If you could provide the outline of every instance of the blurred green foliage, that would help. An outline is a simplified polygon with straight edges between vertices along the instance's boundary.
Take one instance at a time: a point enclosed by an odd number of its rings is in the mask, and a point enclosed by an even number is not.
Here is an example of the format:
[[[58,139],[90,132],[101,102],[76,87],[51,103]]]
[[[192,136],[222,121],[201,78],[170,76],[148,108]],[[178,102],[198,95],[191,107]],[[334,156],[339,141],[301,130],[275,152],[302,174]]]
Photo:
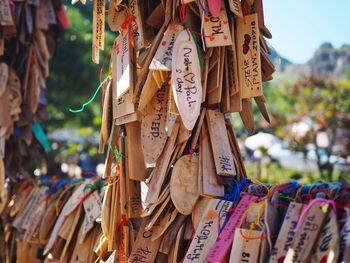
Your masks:
[[[105,45],[105,51],[100,53],[100,65],[94,64],[91,59],[92,33],[92,4],[90,3],[84,6],[80,4],[73,6],[67,3],[67,11],[70,22],[70,28],[64,32],[64,36],[60,41],[55,57],[51,60],[50,67],[50,76],[48,80],[48,110],[51,118],[46,123],[49,132],[58,128],[69,127],[93,127],[94,131],[98,130],[101,122],[101,93],[97,96],[95,101],[87,107],[84,112],[76,114],[68,112],[69,108],[75,109],[80,108],[83,103],[89,100],[99,84],[99,75],[102,64],[109,46],[112,44],[116,34],[106,30]],[[105,70],[107,72],[108,66]]]

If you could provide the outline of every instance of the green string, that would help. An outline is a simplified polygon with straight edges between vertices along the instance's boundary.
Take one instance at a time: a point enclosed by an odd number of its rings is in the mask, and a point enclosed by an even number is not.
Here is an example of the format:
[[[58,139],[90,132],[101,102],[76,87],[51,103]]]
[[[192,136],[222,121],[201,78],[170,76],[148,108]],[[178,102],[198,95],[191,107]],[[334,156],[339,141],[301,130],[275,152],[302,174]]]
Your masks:
[[[107,81],[109,77],[106,77],[100,84],[97,88],[91,99],[87,102],[83,104],[81,108],[76,110],[70,109],[69,108],[69,112],[74,113],[79,113],[85,110],[85,106],[87,106],[93,102],[100,90],[103,84]]]
[[[188,22],[184,22],[183,25],[188,28],[194,40],[195,44],[197,48],[198,57],[199,57],[200,66],[201,70],[204,70],[204,64],[201,52],[200,47],[198,43],[198,40],[192,29],[191,23],[190,25]]]

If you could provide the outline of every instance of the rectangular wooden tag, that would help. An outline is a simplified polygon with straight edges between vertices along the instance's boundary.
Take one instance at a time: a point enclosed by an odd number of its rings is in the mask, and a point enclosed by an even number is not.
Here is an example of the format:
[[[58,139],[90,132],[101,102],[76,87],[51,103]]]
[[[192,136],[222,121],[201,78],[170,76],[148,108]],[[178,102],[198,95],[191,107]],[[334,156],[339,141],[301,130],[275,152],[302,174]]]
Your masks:
[[[140,118],[139,113],[137,112],[136,112],[123,116],[120,117],[115,119],[115,125],[120,126],[120,125],[132,122],[138,121]]]
[[[237,33],[236,37],[237,41],[237,52],[239,75],[240,94],[242,98],[249,98],[263,95],[262,94],[262,81],[261,70],[260,47],[259,33],[257,13],[246,16],[244,19],[237,19]]]
[[[322,206],[320,203],[316,203],[307,211],[299,228],[295,234],[291,246],[288,251],[284,262],[309,262],[311,255],[316,244],[316,242],[321,233],[323,226],[328,214],[330,209],[329,205]]]
[[[130,0],[128,5],[132,16],[135,18],[135,22],[132,24],[133,34],[135,45],[136,46],[134,46],[136,50],[139,50],[144,47],[144,34],[142,21],[141,17],[142,18],[139,5],[138,0]]]
[[[339,257],[339,261],[344,262],[349,262],[350,258],[350,214],[350,209],[348,208],[346,208],[347,218],[345,223],[341,230],[340,235],[340,244],[339,249],[340,253]]]
[[[116,98],[115,94],[116,92],[114,84],[113,86],[113,102],[112,100],[113,106],[113,118],[116,119],[130,114],[135,113],[135,106],[133,102],[132,103],[131,95],[128,93],[127,93],[123,95],[118,98]]]
[[[145,227],[149,222],[149,218],[146,218],[142,220],[142,223],[135,242],[132,249],[130,256],[128,260],[129,263],[138,262],[154,262],[155,259],[162,239],[161,238],[155,239],[157,240],[152,241],[152,237],[153,233],[152,230],[145,231]]]
[[[0,24],[3,26],[7,26],[14,25],[14,23],[13,19],[9,2],[9,0],[4,0],[0,1]]]
[[[84,219],[82,227],[82,233],[80,237],[80,242],[83,242],[87,233],[93,228],[96,219],[101,216],[102,206],[101,198],[97,192],[98,191],[94,191],[83,203],[83,205],[85,213]]]
[[[116,40],[115,49],[112,49],[112,72],[113,84],[116,90],[116,95],[115,95],[117,99],[129,91],[132,85],[131,64],[131,54],[129,36],[129,30],[123,30]]]
[[[55,12],[52,2],[52,0],[47,0],[48,2],[48,18],[49,24],[57,24],[57,21]]]
[[[235,233],[236,228],[239,227],[242,217],[250,204],[258,200],[258,197],[250,195],[244,195],[236,207],[233,213],[229,219],[214,245],[211,248],[206,258],[207,261],[213,263],[222,262],[226,255],[234,239]]]
[[[0,159],[3,159],[5,156],[5,136],[0,136]]]
[[[207,110],[206,116],[207,122],[213,154],[217,175],[228,176],[236,176],[236,169],[234,163],[234,158],[230,146],[229,142],[226,128],[225,123],[224,116],[222,113],[211,110]]]
[[[4,43],[4,38],[1,38],[0,36],[0,56],[3,56],[4,52],[4,47],[5,41]]]
[[[127,155],[126,159],[128,168],[128,177],[133,180],[140,181],[144,181],[146,178],[146,166],[141,146],[141,123],[136,121],[136,122],[127,123],[125,126],[126,130],[126,136],[125,140]]]
[[[259,250],[261,239],[257,238],[262,236],[262,231],[254,230],[251,231],[247,229],[236,228],[232,247],[231,252],[229,263],[245,263],[247,262],[254,263],[258,262],[259,254]],[[242,232],[245,237],[248,237],[252,239],[247,239],[242,236]]]
[[[290,246],[291,246],[295,234],[294,232],[298,222],[298,220],[302,211],[303,205],[299,203],[291,202],[288,207],[284,220],[277,239],[274,247],[271,253],[270,263],[274,262],[279,263],[286,255]]]
[[[162,185],[165,179],[168,168],[172,154],[174,150],[177,136],[179,131],[179,125],[180,124],[176,123],[173,129],[172,134],[168,139],[166,144],[160,157],[157,161],[156,166],[152,172],[152,179],[149,185],[149,190],[148,190],[145,202],[148,203],[152,203],[156,202],[159,196]]]
[[[311,263],[328,262],[337,262],[339,254],[339,232],[336,213],[332,209],[329,213],[319,238],[316,245],[316,250],[313,254],[311,259]],[[342,262],[349,262],[346,260]]]
[[[217,176],[215,166],[212,150],[210,144],[208,134],[204,134],[205,130],[205,126],[204,125],[202,131],[202,136],[205,136],[202,145],[200,149],[201,159],[202,184],[202,195],[216,196],[221,197],[225,195],[225,190],[223,185],[218,184]]]
[[[36,27],[40,29],[47,30],[49,25],[48,12],[49,14],[48,5],[48,1],[46,0],[45,1],[41,1],[40,5],[36,8],[35,19]]]
[[[183,28],[183,26],[179,25],[174,24],[176,23],[170,23],[168,29],[161,40],[161,44],[158,48],[155,54],[149,67],[150,69],[154,70],[158,70],[171,71],[172,67],[172,61],[173,49],[175,41],[180,32],[182,32]]]
[[[237,17],[242,18],[243,18],[242,7],[241,9],[241,4],[240,0],[229,0],[229,5],[231,12],[233,12]]]
[[[215,199],[210,199],[202,218],[196,230],[189,248],[183,261],[184,263],[197,262],[204,262],[206,256],[208,252],[211,247],[215,242],[218,236],[218,231],[220,227],[222,227],[227,212],[232,205],[232,202]],[[219,217],[220,219],[221,225],[219,225]]]
[[[204,19],[204,26],[203,24],[204,30],[206,48],[207,47],[227,46],[232,44],[232,40],[229,25],[225,7],[224,1],[222,1],[220,14],[219,17],[213,17],[209,11],[209,16],[205,16]],[[209,10],[208,7],[207,10]]]
[[[105,0],[94,0],[93,3],[93,42],[92,40],[93,45],[97,47],[101,50],[104,50],[104,44],[105,24]]]

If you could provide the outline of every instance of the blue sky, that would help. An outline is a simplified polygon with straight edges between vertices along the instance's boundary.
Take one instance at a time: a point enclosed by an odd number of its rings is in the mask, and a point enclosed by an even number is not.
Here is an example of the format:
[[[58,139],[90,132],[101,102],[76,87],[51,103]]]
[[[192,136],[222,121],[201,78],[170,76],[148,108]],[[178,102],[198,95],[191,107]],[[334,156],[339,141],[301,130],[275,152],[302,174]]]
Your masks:
[[[272,33],[273,37],[269,42],[277,51],[281,56],[285,57],[295,63],[304,63],[310,59],[317,48],[324,42],[331,42],[336,48],[344,44],[350,44],[350,0],[263,0],[265,17],[265,23]]]

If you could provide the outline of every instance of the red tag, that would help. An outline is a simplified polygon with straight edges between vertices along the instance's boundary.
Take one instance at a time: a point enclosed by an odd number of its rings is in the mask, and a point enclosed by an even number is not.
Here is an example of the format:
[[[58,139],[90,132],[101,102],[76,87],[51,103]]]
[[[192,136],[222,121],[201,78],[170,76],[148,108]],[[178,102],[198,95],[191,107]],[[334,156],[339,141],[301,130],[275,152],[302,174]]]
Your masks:
[[[65,9],[64,5],[62,4],[59,10],[59,11],[56,12],[56,15],[60,23],[64,29],[68,29],[70,26],[69,20]]]

